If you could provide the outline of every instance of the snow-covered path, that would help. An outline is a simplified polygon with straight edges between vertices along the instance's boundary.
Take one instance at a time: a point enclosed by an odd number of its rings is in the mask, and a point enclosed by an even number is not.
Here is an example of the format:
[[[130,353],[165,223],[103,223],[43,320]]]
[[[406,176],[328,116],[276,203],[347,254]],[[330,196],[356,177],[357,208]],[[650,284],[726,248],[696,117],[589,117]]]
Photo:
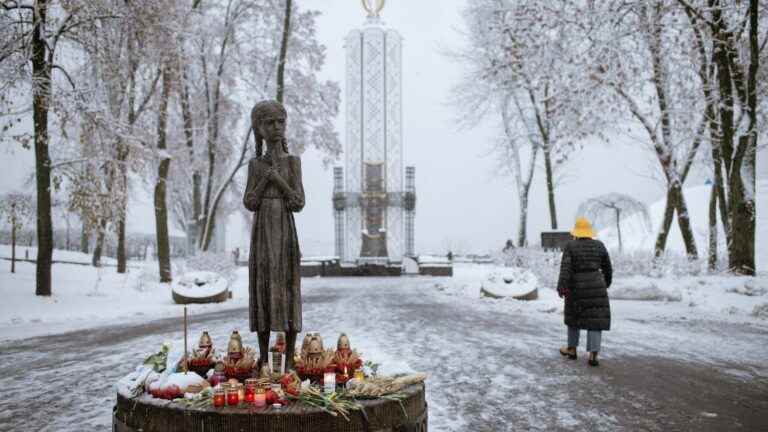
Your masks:
[[[445,289],[444,280],[436,278],[362,279],[309,279],[304,281],[304,330],[323,333],[327,347],[333,345],[339,332],[345,331],[366,360],[380,362],[385,373],[417,371],[428,372],[427,390],[431,431],[585,430],[767,430],[768,426],[768,327],[753,323],[729,323],[661,313],[668,305],[650,302],[613,301],[613,330],[605,335],[600,368],[588,368],[583,354],[577,362],[563,360],[555,350],[563,341],[562,315],[543,302],[524,303],[469,298]],[[180,319],[170,318],[137,325],[115,326],[1,344],[0,352],[4,372],[0,378],[0,430],[95,431],[110,430],[115,383],[165,340],[180,340]],[[240,309],[196,315],[193,308],[191,330],[193,343],[202,328],[208,328],[217,346],[223,347],[232,328],[247,329],[247,311]],[[245,344],[255,345],[255,336],[243,331]]]

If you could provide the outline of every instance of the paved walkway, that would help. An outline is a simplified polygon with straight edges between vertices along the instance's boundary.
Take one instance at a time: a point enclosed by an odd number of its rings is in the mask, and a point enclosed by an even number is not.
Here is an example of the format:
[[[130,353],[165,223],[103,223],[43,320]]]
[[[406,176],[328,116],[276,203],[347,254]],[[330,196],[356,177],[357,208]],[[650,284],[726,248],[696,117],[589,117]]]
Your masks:
[[[588,368],[584,354],[576,361],[565,360],[555,352],[565,336],[561,315],[533,308],[517,309],[513,303],[448,296],[435,288],[435,279],[405,278],[401,279],[314,280],[304,294],[304,329],[325,334],[327,348],[333,345],[340,330],[349,333],[353,347],[360,349],[365,357],[383,363],[386,372],[400,370],[424,371],[429,374],[427,385],[431,431],[595,430],[701,431],[768,430],[768,331],[765,327],[690,320],[640,319],[630,302],[614,302],[614,329],[604,337],[604,352],[600,368]],[[135,368],[146,354],[157,350],[162,342],[181,338],[180,319],[172,318],[131,326],[116,326],[0,344],[0,393],[0,431],[110,431],[115,381]],[[255,336],[248,333],[246,309],[192,316],[193,343],[203,326],[210,331],[217,346],[224,346],[231,328],[242,328],[245,344],[255,344]],[[635,312],[622,319],[624,308]]]

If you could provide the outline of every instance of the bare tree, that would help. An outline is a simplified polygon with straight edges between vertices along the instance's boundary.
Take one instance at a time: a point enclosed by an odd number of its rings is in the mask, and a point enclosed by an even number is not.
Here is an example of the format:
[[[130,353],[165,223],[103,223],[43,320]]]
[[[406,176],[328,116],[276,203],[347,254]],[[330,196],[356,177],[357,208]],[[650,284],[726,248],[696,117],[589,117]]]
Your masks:
[[[0,198],[0,217],[2,217],[7,221],[11,228],[11,273],[15,273],[15,267],[16,255],[15,251],[17,232],[32,224],[31,223],[35,213],[33,197],[29,195],[20,193],[8,193]]]
[[[257,42],[243,46],[245,58],[264,58],[263,62],[250,62],[243,79],[255,93],[264,98],[274,97],[284,102],[291,122],[288,132],[288,140],[293,153],[301,154],[307,146],[311,145],[327,155],[328,160],[335,159],[340,153],[341,145],[331,121],[339,111],[340,89],[335,82],[319,82],[317,75],[325,59],[325,48],[316,39],[316,11],[302,11],[289,1],[278,7],[272,4],[261,9],[258,31],[254,36]],[[230,192],[235,176],[247,162],[249,131],[247,130],[236,159],[231,163],[231,167],[211,195],[211,199],[204,202],[200,246],[202,250],[207,250],[210,245],[219,208],[226,193]],[[276,32],[281,33],[281,38],[273,37]],[[263,41],[257,39],[263,37]]]
[[[0,7],[4,12],[0,16],[0,27],[7,38],[0,47],[0,61],[4,70],[12,72],[6,79],[25,83],[25,86],[3,86],[2,91],[30,89],[32,104],[32,113],[34,134],[37,211],[37,236],[36,295],[51,296],[51,273],[53,246],[53,224],[51,214],[52,193],[49,122],[49,114],[56,101],[54,89],[56,82],[53,71],[57,71],[73,87],[74,81],[63,65],[57,61],[57,53],[61,43],[76,29],[96,19],[100,15],[90,7],[92,3],[84,1],[73,1],[37,0],[31,1],[1,0]]]
[[[66,161],[53,165],[54,170],[67,181],[66,187],[68,208],[81,215],[85,231],[95,234],[96,238],[92,258],[92,265],[100,268],[105,238],[108,230],[114,227],[115,215],[120,210],[120,198],[113,190],[113,177],[111,173],[114,168],[113,159],[104,155],[109,155],[113,142],[110,135],[103,132],[107,129],[99,125],[100,116],[93,112],[80,112],[78,148],[74,150],[80,158],[71,158]]]
[[[530,156],[527,169],[523,172],[520,142],[521,140],[515,134],[512,128],[513,123],[509,108],[511,101],[515,98],[508,93],[502,103],[501,109],[503,126],[506,139],[506,147],[511,163],[511,169],[514,175],[517,192],[520,211],[518,226],[518,246],[522,247],[527,246],[527,224],[528,214],[529,194],[535,170],[536,160],[540,147],[535,141],[528,140],[523,142],[529,144]]]
[[[484,116],[492,112],[500,112],[505,137],[504,144],[497,147],[502,160],[514,175],[520,209],[518,243],[523,246],[526,242],[528,196],[534,173],[538,154],[542,153],[551,228],[557,229],[556,190],[558,169],[584,138],[599,132],[597,116],[592,115],[593,108],[589,95],[593,88],[581,63],[580,40],[568,36],[574,31],[573,8],[568,2],[554,4],[549,2],[496,0],[481,0],[466,8],[464,14],[467,26],[467,48],[447,54],[467,66],[467,71],[460,84],[455,87],[454,103],[466,117],[466,123],[471,126]],[[523,168],[521,153],[529,153],[529,170]],[[523,144],[526,151],[520,152]]]
[[[652,151],[657,158],[662,176],[667,186],[666,208],[654,251],[658,256],[665,250],[668,233],[675,213],[688,256],[697,259],[698,253],[683,192],[683,185],[695,160],[706,130],[706,121],[702,100],[697,97],[700,83],[697,69],[690,65],[690,55],[694,52],[690,30],[676,24],[685,17],[681,9],[668,7],[671,0],[633,1],[619,3],[610,2],[600,3],[588,2],[581,15],[585,21],[586,36],[590,41],[590,66],[592,79],[609,90],[605,103],[619,106],[630,115],[645,132]]]
[[[170,258],[170,243],[168,227],[167,184],[168,174],[171,158],[167,150],[168,103],[170,96],[172,79],[169,75],[169,68],[167,64],[163,66],[162,79],[162,90],[159,101],[157,127],[157,148],[160,161],[154,191],[154,203],[156,227],[156,237],[160,282],[172,282],[172,277]]]
[[[619,252],[623,250],[621,227],[621,221],[636,215],[640,216],[645,226],[650,226],[650,218],[647,206],[642,202],[628,195],[619,193],[611,193],[588,199],[578,207],[577,214],[587,217],[593,224],[598,229],[610,226],[615,226],[618,238]]]
[[[702,74],[704,83],[703,94],[707,104],[706,115],[711,138],[714,179],[713,192],[717,198],[726,234],[730,270],[742,274],[755,274],[754,244],[755,232],[755,177],[758,130],[764,129],[766,118],[759,115],[759,99],[764,100],[768,87],[761,75],[761,61],[768,38],[768,32],[760,33],[758,26],[759,18],[766,15],[766,7],[755,0],[744,2],[724,2],[720,0],[695,1],[678,0],[674,3],[685,12],[694,35],[699,62],[707,74]]]

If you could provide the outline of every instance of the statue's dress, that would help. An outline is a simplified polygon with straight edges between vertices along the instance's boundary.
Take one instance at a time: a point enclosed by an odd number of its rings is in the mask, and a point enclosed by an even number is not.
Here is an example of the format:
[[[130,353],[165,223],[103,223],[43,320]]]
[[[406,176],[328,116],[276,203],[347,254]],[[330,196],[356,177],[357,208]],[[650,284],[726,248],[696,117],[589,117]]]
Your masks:
[[[302,317],[300,285],[300,251],[293,212],[299,212],[304,207],[304,193],[301,176],[301,163],[298,157],[289,155],[273,160],[275,168],[296,194],[299,199],[292,200],[285,196],[278,186],[263,176],[271,161],[263,158],[254,158],[250,160],[248,168],[248,179],[243,201],[245,207],[254,213],[253,218],[249,259],[249,310],[251,331],[289,331],[300,332],[302,328]]]

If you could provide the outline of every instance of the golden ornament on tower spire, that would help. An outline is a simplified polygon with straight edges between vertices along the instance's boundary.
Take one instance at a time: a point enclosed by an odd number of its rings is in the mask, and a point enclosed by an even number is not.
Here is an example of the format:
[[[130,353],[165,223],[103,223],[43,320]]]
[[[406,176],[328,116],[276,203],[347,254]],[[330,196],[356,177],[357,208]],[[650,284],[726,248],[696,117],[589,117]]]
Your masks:
[[[383,8],[385,4],[385,0],[361,0],[363,7],[368,13],[368,17],[371,18],[378,17],[380,12]]]

